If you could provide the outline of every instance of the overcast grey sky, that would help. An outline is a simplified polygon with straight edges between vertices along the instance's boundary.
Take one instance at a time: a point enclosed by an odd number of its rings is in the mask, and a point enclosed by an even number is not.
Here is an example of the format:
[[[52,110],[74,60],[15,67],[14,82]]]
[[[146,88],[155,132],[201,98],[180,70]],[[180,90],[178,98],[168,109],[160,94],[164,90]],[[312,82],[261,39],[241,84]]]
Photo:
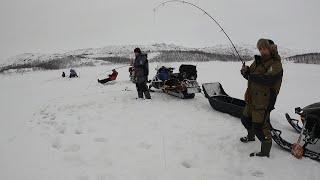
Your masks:
[[[0,0],[0,59],[26,52],[45,53],[61,52],[81,48],[102,47],[108,45],[131,44],[147,44],[159,42],[172,43],[192,47],[201,47],[227,43],[226,39],[216,26],[208,18],[198,11],[185,5],[173,4],[160,9],[154,17],[153,9],[161,0],[155,0]],[[319,0],[195,0],[189,0],[204,8],[218,20],[229,34],[235,43],[244,43],[255,44],[258,38],[265,37],[274,39],[279,45],[296,49],[320,50],[320,20]]]

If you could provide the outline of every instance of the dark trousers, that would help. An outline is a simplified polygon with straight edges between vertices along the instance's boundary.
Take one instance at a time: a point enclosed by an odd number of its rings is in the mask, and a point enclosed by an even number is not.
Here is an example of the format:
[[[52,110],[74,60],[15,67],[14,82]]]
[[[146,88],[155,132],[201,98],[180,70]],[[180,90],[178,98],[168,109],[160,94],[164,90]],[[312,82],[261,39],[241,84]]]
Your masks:
[[[106,79],[99,80],[99,83],[104,84],[112,80],[110,78],[106,78]]]
[[[242,116],[241,121],[244,127],[247,129],[249,138],[253,138],[255,136],[262,142],[267,141],[271,141],[271,137],[272,139],[270,132],[271,127],[270,122],[270,113],[266,113],[265,120],[266,121],[262,123],[258,123],[252,122],[252,119],[248,117],[244,116]]]
[[[141,82],[143,83],[136,83],[137,93],[138,91],[138,96],[139,98],[143,98],[143,94],[144,94],[146,99],[151,99],[151,96],[149,90],[147,86],[147,83],[145,82]]]
[[[71,74],[70,73],[69,78],[75,78],[79,76],[76,74]]]

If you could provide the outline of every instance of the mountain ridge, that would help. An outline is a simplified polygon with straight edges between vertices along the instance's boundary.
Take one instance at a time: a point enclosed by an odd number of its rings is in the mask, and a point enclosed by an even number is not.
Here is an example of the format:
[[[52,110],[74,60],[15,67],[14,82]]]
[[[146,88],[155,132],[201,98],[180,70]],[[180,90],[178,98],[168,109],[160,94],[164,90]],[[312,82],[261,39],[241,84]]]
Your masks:
[[[89,48],[79,49],[62,53],[47,54],[37,53],[26,53],[8,58],[5,62],[0,65],[0,72],[12,69],[32,68],[49,69],[58,69],[83,66],[93,66],[99,64],[108,62],[111,63],[127,63],[134,58],[133,49],[139,46],[144,52],[149,54],[149,59],[163,62],[186,61],[237,61],[239,60],[231,45],[225,45],[223,44],[210,47],[195,48],[180,46],[174,44],[156,43],[149,45],[112,45],[99,48]],[[236,46],[243,60],[247,61],[251,60],[253,55],[258,53],[255,46],[247,44],[240,44]],[[284,59],[299,55],[300,54],[307,54],[308,52],[300,50],[292,50],[287,48],[279,47],[280,54]],[[293,61],[297,63],[302,61]]]

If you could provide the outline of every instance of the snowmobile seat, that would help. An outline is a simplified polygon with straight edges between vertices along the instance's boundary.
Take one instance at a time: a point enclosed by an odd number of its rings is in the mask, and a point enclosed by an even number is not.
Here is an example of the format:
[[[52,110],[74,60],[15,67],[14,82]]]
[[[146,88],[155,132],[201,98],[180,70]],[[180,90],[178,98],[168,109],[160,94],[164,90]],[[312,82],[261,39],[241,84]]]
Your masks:
[[[163,66],[164,67],[161,67],[158,71],[158,78],[163,81],[165,81],[169,79],[170,74],[170,70],[167,68]]]
[[[185,79],[192,80],[196,80],[197,78],[197,73],[196,66],[192,65],[188,65],[182,64],[179,69],[179,80],[182,81]]]

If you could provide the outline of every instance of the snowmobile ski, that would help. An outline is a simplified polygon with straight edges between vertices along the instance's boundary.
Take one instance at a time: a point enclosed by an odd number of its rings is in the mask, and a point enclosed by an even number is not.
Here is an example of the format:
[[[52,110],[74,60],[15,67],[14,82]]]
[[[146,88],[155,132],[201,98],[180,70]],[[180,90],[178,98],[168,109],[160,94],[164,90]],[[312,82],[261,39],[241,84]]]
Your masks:
[[[273,128],[271,131],[272,137],[274,141],[275,142],[283,149],[291,153],[293,144],[285,140],[281,137],[282,131],[278,130]],[[306,148],[305,147],[304,157],[308,157],[309,158],[320,162],[320,153],[315,152]]]
[[[299,120],[291,118],[289,114],[287,113],[286,112],[285,116],[290,125],[299,133],[302,131],[302,127],[299,125]]]

